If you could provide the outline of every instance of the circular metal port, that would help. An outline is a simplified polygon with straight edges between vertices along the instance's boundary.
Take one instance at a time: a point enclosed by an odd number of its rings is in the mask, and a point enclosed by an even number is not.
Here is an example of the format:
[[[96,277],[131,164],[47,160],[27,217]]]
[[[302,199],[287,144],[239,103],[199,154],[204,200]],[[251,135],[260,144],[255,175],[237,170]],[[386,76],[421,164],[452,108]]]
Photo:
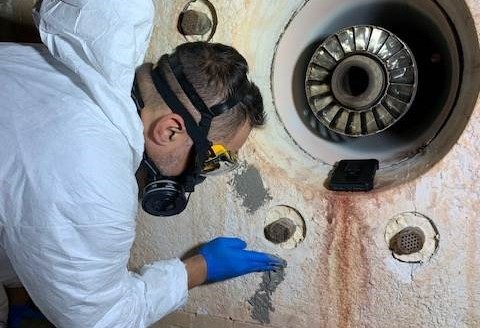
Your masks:
[[[391,239],[390,244],[390,249],[395,253],[399,255],[407,255],[419,252],[422,249],[425,242],[425,235],[422,230],[417,227],[407,227],[399,232]]]
[[[352,114],[360,113],[364,110],[371,110],[384,96],[387,82],[386,73],[381,65],[371,57],[359,55],[354,55],[342,61],[332,72],[331,87],[333,95],[336,101],[332,102],[329,106],[333,104],[339,106],[341,111],[348,111]],[[318,114],[318,110],[324,110],[325,108],[319,109],[312,105],[312,109]],[[312,89],[307,83],[307,94]],[[321,81],[309,80],[312,82],[319,82]]]
[[[388,128],[401,119],[412,105],[417,87],[417,70],[413,54],[406,44],[392,33],[379,27],[373,26],[354,26],[340,31],[327,38],[315,52],[308,65],[305,86],[309,105],[316,118],[325,126],[335,132],[349,136],[365,136],[380,132]]]
[[[394,258],[402,262],[415,263],[427,262],[436,252],[438,248],[440,237],[438,230],[431,219],[417,212],[406,212],[395,215],[388,223],[385,232],[385,240]]]
[[[447,154],[457,142],[474,110],[480,88],[480,48],[471,13],[465,1],[437,0],[309,0],[303,4],[289,21],[278,42],[272,68],[272,89],[277,113],[293,143],[314,160],[326,165],[322,174],[328,174],[329,168],[342,159],[359,159],[376,158],[379,162],[375,188],[392,187],[423,174]],[[383,49],[391,54],[397,48],[405,62],[413,64],[390,69],[375,50],[387,36],[392,47]],[[328,66],[319,65],[323,60]],[[359,43],[361,51],[357,47],[357,35]]]

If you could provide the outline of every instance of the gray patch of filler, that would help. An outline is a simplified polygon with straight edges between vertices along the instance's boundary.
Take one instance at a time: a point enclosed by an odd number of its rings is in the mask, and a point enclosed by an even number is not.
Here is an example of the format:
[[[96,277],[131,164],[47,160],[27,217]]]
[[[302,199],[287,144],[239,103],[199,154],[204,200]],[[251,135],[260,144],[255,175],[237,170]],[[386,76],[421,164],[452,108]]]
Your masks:
[[[274,313],[275,309],[273,306],[271,297],[274,292],[277,288],[280,283],[284,280],[285,273],[284,269],[279,269],[276,271],[271,271],[263,273],[263,278],[258,290],[255,293],[248,301],[252,307],[251,311],[251,315],[252,319],[256,320],[263,324],[270,324],[270,311]]]
[[[243,206],[246,208],[248,213],[252,213],[259,209],[264,203],[272,199],[270,195],[268,190],[264,185],[261,176],[259,172],[253,165],[249,165],[246,170],[242,172],[234,175],[233,184],[238,195],[242,198],[243,202]]]

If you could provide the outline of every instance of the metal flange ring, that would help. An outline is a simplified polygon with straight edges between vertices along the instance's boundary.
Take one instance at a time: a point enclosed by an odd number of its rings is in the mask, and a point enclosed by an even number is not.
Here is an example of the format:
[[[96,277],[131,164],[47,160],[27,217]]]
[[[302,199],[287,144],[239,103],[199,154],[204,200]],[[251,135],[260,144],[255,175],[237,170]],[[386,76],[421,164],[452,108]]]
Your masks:
[[[334,132],[353,137],[366,136],[378,133],[390,127],[397,122],[406,114],[412,105],[416,94],[418,83],[418,71],[413,54],[407,45],[392,33],[382,28],[370,25],[363,25],[345,28],[327,38],[316,50],[308,65],[305,84],[306,93],[310,108],[317,119],[324,125]]]

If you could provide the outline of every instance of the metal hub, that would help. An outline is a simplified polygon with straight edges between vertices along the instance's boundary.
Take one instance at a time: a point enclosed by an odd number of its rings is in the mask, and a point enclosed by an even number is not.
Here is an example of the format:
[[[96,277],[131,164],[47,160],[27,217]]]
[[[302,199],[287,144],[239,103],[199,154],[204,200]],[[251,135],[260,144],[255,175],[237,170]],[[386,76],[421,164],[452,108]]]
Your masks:
[[[327,38],[319,47],[314,54],[308,66],[305,86],[309,105],[316,118],[324,125],[335,132],[352,137],[372,135],[382,131],[393,125],[408,111],[412,104],[416,94],[418,74],[414,57],[408,46],[392,33],[376,26],[366,25],[346,28]]]
[[[360,110],[367,109],[376,104],[385,91],[386,79],[386,73],[381,65],[373,59],[366,56],[354,55],[341,62],[333,72],[331,84],[333,94],[339,103],[354,110]]]

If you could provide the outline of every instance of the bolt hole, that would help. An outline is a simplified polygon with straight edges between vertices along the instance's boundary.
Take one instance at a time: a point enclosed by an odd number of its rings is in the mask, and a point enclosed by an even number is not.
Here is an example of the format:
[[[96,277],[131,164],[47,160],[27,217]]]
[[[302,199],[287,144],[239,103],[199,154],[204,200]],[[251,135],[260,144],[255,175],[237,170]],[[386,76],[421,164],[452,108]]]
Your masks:
[[[180,14],[177,23],[177,29],[185,38],[189,42],[195,42],[199,41],[208,42],[212,39],[216,31],[218,23],[218,18],[216,10],[213,4],[208,0],[189,0]]]
[[[264,234],[267,240],[275,244],[283,243],[289,240],[293,235],[295,233],[296,227],[295,223],[291,219],[287,218],[282,218],[268,225],[264,229]]]

